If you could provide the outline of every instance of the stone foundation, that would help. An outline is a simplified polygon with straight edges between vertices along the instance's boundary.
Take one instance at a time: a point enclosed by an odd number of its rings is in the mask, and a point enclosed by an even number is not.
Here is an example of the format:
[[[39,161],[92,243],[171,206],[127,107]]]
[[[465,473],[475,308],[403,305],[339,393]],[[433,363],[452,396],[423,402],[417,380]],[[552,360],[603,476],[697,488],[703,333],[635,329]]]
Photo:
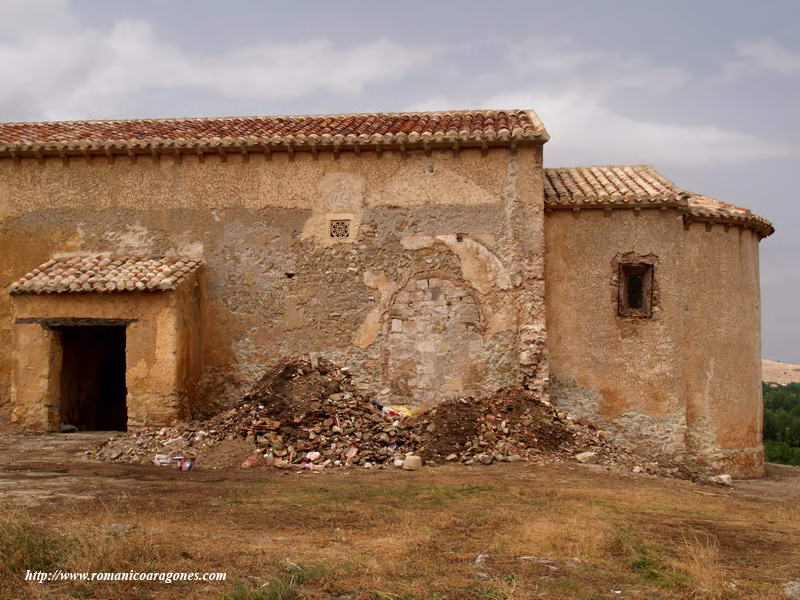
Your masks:
[[[575,378],[562,376],[552,377],[550,389],[550,400],[557,407],[571,414],[588,420],[610,433],[612,439],[634,448],[644,456],[648,456],[656,460],[663,460],[671,462],[683,462],[686,458],[686,439],[687,425],[685,411],[679,411],[671,415],[658,417],[635,410],[631,410],[617,414],[609,418],[602,413],[602,392],[595,388],[582,388]]]

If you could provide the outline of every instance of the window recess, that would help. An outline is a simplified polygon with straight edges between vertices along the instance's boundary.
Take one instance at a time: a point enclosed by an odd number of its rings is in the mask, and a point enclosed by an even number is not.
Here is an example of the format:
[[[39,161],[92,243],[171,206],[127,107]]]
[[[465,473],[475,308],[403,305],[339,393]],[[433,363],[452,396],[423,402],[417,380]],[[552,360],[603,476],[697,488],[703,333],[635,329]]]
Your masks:
[[[652,314],[654,278],[654,265],[646,263],[622,263],[619,267],[619,279],[618,312],[619,316],[645,318],[650,318]]]

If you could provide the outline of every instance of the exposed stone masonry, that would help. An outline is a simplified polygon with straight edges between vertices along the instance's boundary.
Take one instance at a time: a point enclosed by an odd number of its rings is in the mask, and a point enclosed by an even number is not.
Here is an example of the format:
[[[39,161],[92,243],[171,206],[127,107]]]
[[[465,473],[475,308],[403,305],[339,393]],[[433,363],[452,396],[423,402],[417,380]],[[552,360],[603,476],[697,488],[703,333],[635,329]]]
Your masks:
[[[410,403],[431,405],[448,398],[481,393],[487,367],[481,356],[483,346],[482,323],[479,307],[462,282],[438,277],[413,279],[397,293],[388,314],[389,331],[384,346],[384,368],[393,398]]]

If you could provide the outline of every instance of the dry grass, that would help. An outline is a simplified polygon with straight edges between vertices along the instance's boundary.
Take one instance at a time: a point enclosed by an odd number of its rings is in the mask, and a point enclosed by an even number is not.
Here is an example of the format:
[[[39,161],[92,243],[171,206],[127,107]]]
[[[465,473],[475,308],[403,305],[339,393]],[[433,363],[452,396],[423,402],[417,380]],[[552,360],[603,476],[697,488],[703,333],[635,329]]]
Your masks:
[[[509,542],[508,553],[516,555],[531,555],[564,558],[577,558],[588,561],[602,556],[612,527],[607,510],[591,506],[580,506],[575,503],[567,503],[566,505],[554,506],[550,510],[536,514],[531,518],[516,516],[512,517],[515,523],[514,530],[506,532]]]
[[[169,538],[139,525],[123,525],[73,511],[61,516],[70,519],[65,523],[56,524],[19,511],[7,511],[0,518],[0,588],[0,597],[18,598],[21,589],[26,589],[32,597],[60,597],[57,587],[23,581],[27,571],[53,572],[59,569],[68,572],[109,572],[174,570],[167,567],[167,560],[175,554],[174,549],[169,547]],[[131,594],[131,584],[123,582],[103,583],[104,591],[112,597],[148,598],[150,593],[137,594],[135,590]],[[65,586],[71,597],[92,598],[97,591],[97,582],[75,582]]]
[[[676,563],[676,568],[681,569],[688,575],[691,583],[690,597],[705,600],[718,600],[724,597],[728,590],[734,589],[730,578],[722,564],[718,542],[714,537],[686,534],[678,551],[679,559]]]
[[[288,476],[210,483],[181,491],[180,482],[149,490],[135,482],[139,493],[76,507],[51,506],[26,513],[7,513],[0,522],[0,598],[93,598],[257,600],[312,600],[342,597],[354,600],[467,599],[523,600],[528,598],[597,600],[611,598],[710,600],[778,599],[779,583],[796,576],[790,571],[800,558],[800,522],[791,503],[752,501],[724,494],[698,495],[691,491],[711,492],[688,483],[649,479],[636,479],[552,467],[550,472],[493,469],[321,476]],[[225,571],[230,579],[222,584],[82,584],[40,585],[22,581],[27,568],[76,571]]]

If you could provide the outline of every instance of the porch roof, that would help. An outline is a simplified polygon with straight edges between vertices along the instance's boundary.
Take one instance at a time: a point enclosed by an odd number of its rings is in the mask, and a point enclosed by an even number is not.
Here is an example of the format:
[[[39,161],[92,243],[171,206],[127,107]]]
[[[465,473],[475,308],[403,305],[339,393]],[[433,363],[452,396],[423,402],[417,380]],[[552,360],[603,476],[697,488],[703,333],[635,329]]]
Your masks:
[[[104,254],[64,256],[55,257],[37,267],[7,287],[10,294],[112,293],[146,291],[156,292],[173,290],[199,268],[202,263],[200,259],[177,256],[139,256]]]

